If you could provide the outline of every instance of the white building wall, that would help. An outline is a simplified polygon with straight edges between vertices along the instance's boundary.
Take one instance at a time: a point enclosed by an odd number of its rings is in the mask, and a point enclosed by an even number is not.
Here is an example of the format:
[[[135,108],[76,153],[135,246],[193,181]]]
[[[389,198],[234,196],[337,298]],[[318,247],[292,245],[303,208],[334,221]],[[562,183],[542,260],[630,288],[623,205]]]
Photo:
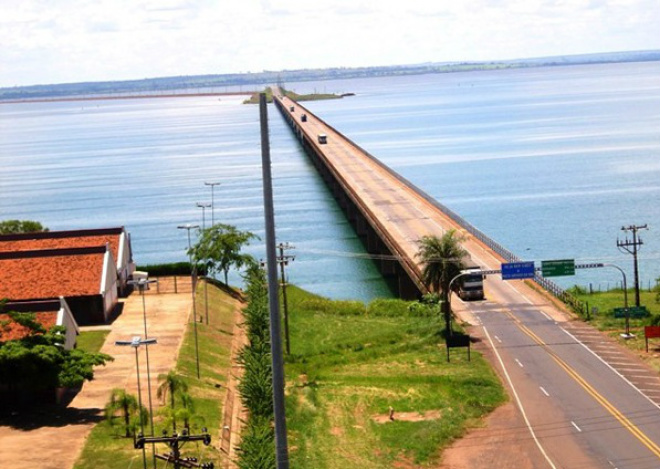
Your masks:
[[[60,304],[61,306],[57,318],[56,325],[66,327],[66,333],[64,347],[65,349],[70,350],[74,348],[76,344],[79,331],[78,326],[70,310],[68,305],[63,297],[60,297]]]
[[[100,289],[100,294],[102,295],[103,299],[104,316],[107,321],[113,309],[118,302],[118,281],[117,270],[109,250],[106,250],[104,257],[103,272]]]

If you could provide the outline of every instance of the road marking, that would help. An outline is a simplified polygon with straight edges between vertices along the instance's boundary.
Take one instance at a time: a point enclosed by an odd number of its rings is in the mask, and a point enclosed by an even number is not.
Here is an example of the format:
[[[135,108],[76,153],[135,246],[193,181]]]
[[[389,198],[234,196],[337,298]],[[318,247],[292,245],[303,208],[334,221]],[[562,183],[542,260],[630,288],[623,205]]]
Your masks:
[[[571,423],[575,428],[578,432],[582,432],[581,428],[573,421],[571,421]]]
[[[608,460],[608,462],[612,467],[614,469],[618,469],[617,467],[612,461]]]
[[[544,317],[550,321],[554,321],[553,320],[548,314],[541,310],[538,311],[544,316]]]
[[[645,369],[645,367],[643,366],[628,362],[610,362],[611,365],[616,366],[621,366],[622,368],[620,369]],[[623,365],[624,366],[629,367],[627,368],[623,368]]]
[[[505,376],[508,382],[515,399],[518,407],[522,415],[526,425],[535,443],[548,463],[553,469],[558,469],[548,455],[538,439],[535,432],[530,423],[518,394],[505,365],[495,345],[492,340],[486,327],[484,325],[483,329],[499,362]]]
[[[515,359],[515,362],[522,368],[524,367],[522,363],[517,359]]]
[[[620,411],[605,398],[575,370],[562,359],[552,350],[548,346],[545,342],[530,329],[526,326],[510,311],[505,311],[517,327],[543,348],[554,361],[590,395],[617,420],[620,422],[624,429],[628,430],[634,436],[655,455],[660,459],[660,447],[654,442],[641,430],[636,426]],[[563,328],[561,329],[581,344],[578,340]],[[641,393],[640,390],[627,380],[626,381]],[[651,403],[652,401],[642,393]],[[620,373],[618,374],[625,379]]]
[[[540,385],[540,390],[548,397],[550,396],[548,392],[541,386]]]
[[[502,341],[496,334],[494,337],[498,342],[498,343],[502,343]]]

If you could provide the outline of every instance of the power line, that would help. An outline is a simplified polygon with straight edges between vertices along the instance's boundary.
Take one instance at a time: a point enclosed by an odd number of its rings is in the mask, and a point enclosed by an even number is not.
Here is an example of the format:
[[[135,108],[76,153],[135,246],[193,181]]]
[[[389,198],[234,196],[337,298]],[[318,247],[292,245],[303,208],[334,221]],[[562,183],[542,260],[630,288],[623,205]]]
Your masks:
[[[638,250],[643,244],[642,239],[638,237],[637,232],[643,229],[649,230],[646,224],[643,225],[636,225],[624,226],[620,229],[626,232],[626,238],[622,241],[617,238],[617,246],[620,251],[633,255],[634,269],[635,302],[636,306],[640,307],[639,277],[638,260]],[[632,232],[632,240],[628,239],[627,234],[628,230]]]

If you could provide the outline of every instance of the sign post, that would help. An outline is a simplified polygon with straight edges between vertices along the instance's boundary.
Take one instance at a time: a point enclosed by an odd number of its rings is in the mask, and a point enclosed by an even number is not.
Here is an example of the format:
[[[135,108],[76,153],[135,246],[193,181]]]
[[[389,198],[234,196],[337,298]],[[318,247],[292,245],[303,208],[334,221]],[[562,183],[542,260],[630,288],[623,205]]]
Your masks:
[[[562,260],[554,260],[542,261],[541,273],[543,277],[570,276],[575,275],[575,268],[576,268],[574,259],[566,259]]]
[[[512,280],[521,279],[534,278],[535,272],[535,267],[533,261],[521,261],[523,262],[503,263],[501,264],[501,268],[502,280]]]

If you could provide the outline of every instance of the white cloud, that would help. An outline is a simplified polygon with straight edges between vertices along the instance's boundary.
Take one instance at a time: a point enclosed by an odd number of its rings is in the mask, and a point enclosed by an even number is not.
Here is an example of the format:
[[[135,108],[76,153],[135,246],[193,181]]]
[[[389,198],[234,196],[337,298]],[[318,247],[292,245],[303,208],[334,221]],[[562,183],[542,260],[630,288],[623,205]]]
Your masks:
[[[308,0],[244,0],[240,2],[208,0],[44,0],[0,0],[0,87],[21,84],[140,78],[156,76],[338,66],[351,66],[440,61],[502,59],[578,53],[660,48],[660,37],[656,30],[660,20],[660,4],[655,0],[408,0],[404,1],[336,0],[315,3]]]

